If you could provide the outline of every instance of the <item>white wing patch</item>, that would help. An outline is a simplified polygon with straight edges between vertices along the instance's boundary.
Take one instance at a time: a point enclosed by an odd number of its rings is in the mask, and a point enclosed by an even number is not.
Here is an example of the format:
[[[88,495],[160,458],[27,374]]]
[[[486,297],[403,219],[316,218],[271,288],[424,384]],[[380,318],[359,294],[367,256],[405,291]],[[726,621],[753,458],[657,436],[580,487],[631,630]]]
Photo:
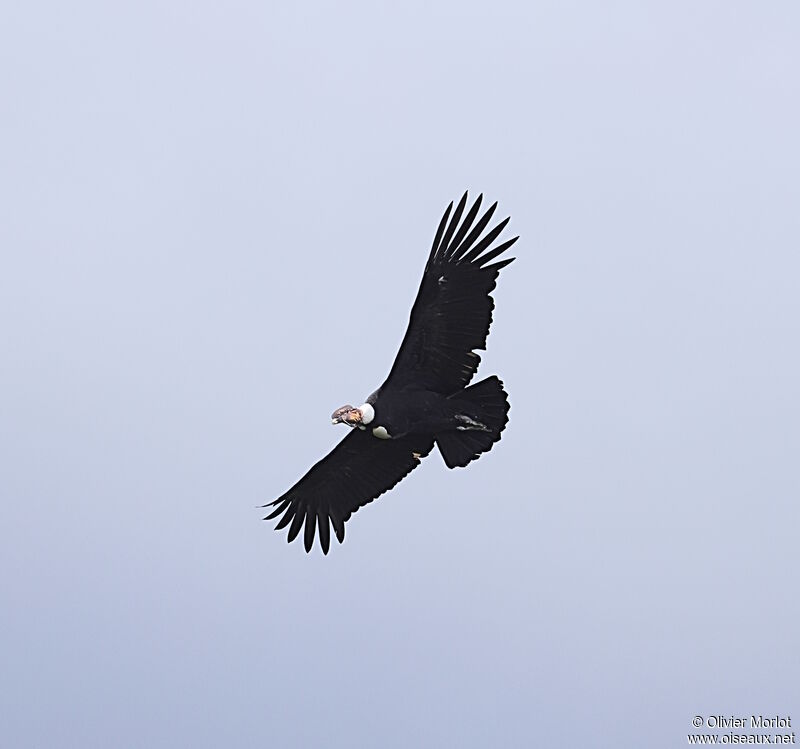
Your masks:
[[[373,427],[372,432],[374,436],[380,439],[391,439],[391,435],[388,432],[384,426],[378,426],[374,428]]]

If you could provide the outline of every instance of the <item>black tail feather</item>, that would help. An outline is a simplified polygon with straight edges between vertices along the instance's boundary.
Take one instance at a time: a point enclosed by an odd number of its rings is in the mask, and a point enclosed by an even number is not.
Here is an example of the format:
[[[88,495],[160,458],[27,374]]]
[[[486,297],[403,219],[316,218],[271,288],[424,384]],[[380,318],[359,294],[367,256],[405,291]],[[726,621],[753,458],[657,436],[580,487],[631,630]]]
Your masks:
[[[495,375],[472,385],[450,397],[458,403],[459,411],[485,428],[463,428],[436,434],[436,442],[448,468],[463,467],[483,453],[489,450],[500,438],[508,419],[509,404],[502,383]]]

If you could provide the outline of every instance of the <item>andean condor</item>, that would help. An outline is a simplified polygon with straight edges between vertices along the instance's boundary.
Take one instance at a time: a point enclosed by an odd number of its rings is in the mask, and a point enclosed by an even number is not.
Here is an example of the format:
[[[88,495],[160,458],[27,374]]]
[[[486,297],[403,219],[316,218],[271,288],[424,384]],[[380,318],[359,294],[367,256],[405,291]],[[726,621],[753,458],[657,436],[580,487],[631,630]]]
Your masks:
[[[480,195],[465,216],[466,192],[456,207],[450,203],[439,224],[402,344],[386,381],[357,408],[347,405],[334,411],[331,423],[351,426],[349,434],[285,494],[263,507],[275,507],[265,520],[281,517],[275,529],[288,528],[289,543],[304,529],[304,546],[311,551],[317,526],[323,553],[329,553],[331,524],[340,543],[344,541],[345,523],[353,513],[396,485],[437,445],[447,467],[464,467],[499,440],[508,419],[509,403],[501,381],[494,375],[468,387],[481,359],[473,349],[485,349],[494,303],[491,295],[501,268],[514,261],[514,257],[492,262],[516,242],[517,236],[491,248],[511,217],[483,234],[497,206],[496,202],[476,221],[483,197]]]

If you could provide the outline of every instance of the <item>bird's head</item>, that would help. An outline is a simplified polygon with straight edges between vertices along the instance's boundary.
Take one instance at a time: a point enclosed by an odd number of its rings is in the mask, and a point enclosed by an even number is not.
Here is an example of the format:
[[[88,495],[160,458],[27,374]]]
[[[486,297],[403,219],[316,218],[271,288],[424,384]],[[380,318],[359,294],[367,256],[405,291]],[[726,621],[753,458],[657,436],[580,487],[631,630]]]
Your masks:
[[[357,408],[350,405],[343,406],[335,410],[331,416],[332,424],[344,423],[351,427],[363,426],[369,423],[372,419],[374,415],[374,410],[370,404],[364,404]]]
[[[363,417],[360,410],[350,405],[345,405],[336,409],[331,416],[332,424],[344,423],[350,426],[356,426],[361,423]]]

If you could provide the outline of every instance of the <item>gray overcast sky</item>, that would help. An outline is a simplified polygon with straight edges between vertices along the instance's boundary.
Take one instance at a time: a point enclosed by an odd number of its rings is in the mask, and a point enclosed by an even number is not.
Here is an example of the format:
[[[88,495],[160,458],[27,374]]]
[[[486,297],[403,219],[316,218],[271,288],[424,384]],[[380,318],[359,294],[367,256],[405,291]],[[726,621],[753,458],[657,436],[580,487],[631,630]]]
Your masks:
[[[0,346],[0,602],[0,745],[6,747],[433,746],[681,746],[694,715],[800,714],[798,615],[800,231],[800,7],[796,2],[340,3],[51,3],[6,3],[0,13]],[[383,381],[399,344],[437,222],[446,204],[466,188],[496,200],[521,239],[496,291],[495,321],[479,375],[500,374],[511,396],[511,421],[501,443],[465,471],[447,471],[438,455],[350,521],[346,543],[325,558],[275,534],[254,507],[280,495],[344,434],[328,424],[332,408],[364,397]]]

